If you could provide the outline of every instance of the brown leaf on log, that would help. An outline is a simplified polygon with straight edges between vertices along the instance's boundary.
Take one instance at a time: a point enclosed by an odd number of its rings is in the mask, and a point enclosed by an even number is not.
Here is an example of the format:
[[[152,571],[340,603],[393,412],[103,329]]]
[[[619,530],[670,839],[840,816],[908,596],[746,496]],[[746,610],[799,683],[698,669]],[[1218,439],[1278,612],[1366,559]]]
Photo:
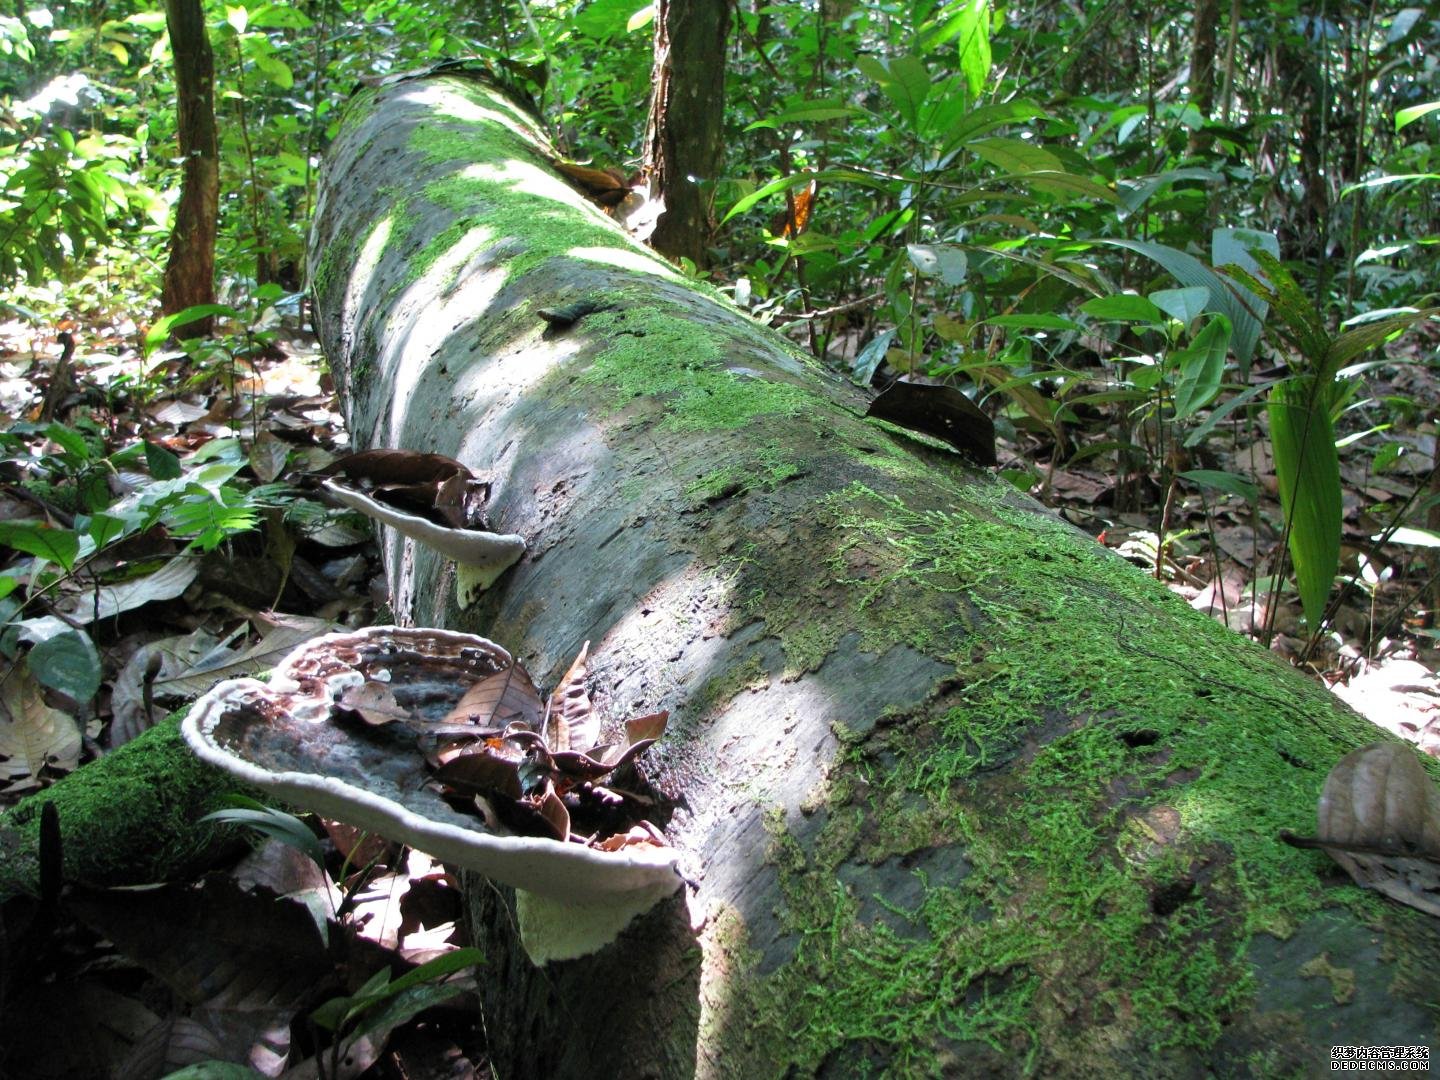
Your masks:
[[[921,384],[902,379],[898,379],[871,402],[866,415],[941,439],[982,465],[996,465],[994,422],[962,392],[950,386]]]
[[[398,449],[372,449],[340,457],[314,474],[340,482],[395,508],[450,528],[485,529],[483,509],[490,496],[490,484],[478,479],[461,462],[443,455]]]
[[[588,674],[587,662],[589,645],[587,641],[548,699],[544,735],[551,751],[585,750],[594,746],[599,735],[599,719],[595,716],[586,685]]]
[[[617,169],[604,169],[558,160],[552,162],[553,166],[580,191],[593,201],[603,207],[612,208],[621,203],[639,180],[634,177],[628,179]]]
[[[419,736],[435,782],[451,798],[475,806],[486,820],[521,834],[590,842],[594,837],[571,836],[571,812],[578,809],[591,828],[598,823],[602,837],[635,824],[639,811],[654,802],[639,794],[613,792],[594,783],[632,762],[663,733],[668,719],[667,711],[627,720],[623,743],[597,745],[600,723],[587,690],[589,642],[585,643],[542,709],[540,695],[526,669],[517,662],[474,683],[445,717],[433,722],[414,716],[402,717]],[[377,683],[355,688],[342,695],[340,706],[360,713],[369,724],[388,722],[389,688]]]
[[[473,724],[478,728],[503,728],[512,723],[519,723],[533,731],[540,727],[542,708],[539,693],[525,668],[516,661],[511,666],[482,679],[471,686],[441,723],[447,725]]]
[[[522,798],[521,784],[518,771],[519,761],[507,757],[488,746],[477,751],[456,756],[435,770],[435,780],[455,793],[468,796],[498,794],[515,801]]]
[[[1327,851],[1356,882],[1430,914],[1440,916],[1440,789],[1429,779],[1410,748],[1397,743],[1376,743],[1348,753],[1329,773],[1318,806],[1318,836],[1313,842],[1288,838],[1299,846],[1315,846]]]
[[[544,793],[538,801],[537,810],[555,832],[558,839],[565,841],[570,840],[570,815],[562,800],[555,790],[553,784],[547,783]]]
[[[346,688],[335,704],[341,709],[356,714],[367,724],[378,726],[394,722],[409,722],[412,718],[411,712],[398,704],[393,693],[386,684],[370,679],[362,684]]]

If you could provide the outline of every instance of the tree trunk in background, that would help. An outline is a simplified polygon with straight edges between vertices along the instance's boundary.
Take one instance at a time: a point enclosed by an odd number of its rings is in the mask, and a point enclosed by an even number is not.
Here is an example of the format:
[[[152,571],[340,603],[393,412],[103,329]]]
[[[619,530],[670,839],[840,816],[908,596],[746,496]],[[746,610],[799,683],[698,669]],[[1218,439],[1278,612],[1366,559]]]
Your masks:
[[[1189,82],[1189,98],[1207,122],[1213,118],[1216,84],[1216,60],[1218,53],[1217,31],[1221,0],[1197,0],[1192,17],[1192,43]],[[1192,152],[1202,151],[1211,139],[1204,131],[1197,130],[1191,134],[1190,147]]]
[[[195,305],[215,302],[214,271],[219,185],[217,136],[214,113],[214,77],[213,56],[200,0],[166,0],[165,9],[174,62],[178,98],[177,117],[179,152],[182,159],[181,195],[177,205],[161,297],[162,313],[169,315]],[[202,334],[210,332],[212,319],[189,324],[190,331]]]
[[[666,205],[650,241],[655,249],[672,258],[687,257],[698,266],[706,265],[705,248],[710,229],[709,196],[721,162],[724,102],[725,46],[730,7],[726,0],[658,0],[654,21],[654,61],[651,102],[645,138],[644,165],[652,190]]]
[[[1352,887],[1326,856],[1280,843],[1282,828],[1310,835],[1326,770],[1377,732],[1323,689],[1222,627],[995,477],[932,443],[864,418],[864,400],[780,338],[640,248],[554,174],[536,125],[484,83],[452,73],[361,91],[328,157],[311,242],[320,332],[356,443],[455,455],[493,483],[492,525],[528,537],[528,555],[470,608],[457,603],[453,566],[389,532],[382,539],[397,618],[483,633],[515,651],[543,685],[553,685],[581,641],[591,640],[593,695],[608,721],[668,707],[672,726],[645,762],[692,888],[653,909],[597,954],[535,968],[520,949],[511,891],[472,882],[475,935],[488,951],[480,989],[496,1074],[507,1077],[1318,1075],[1334,1044],[1435,1044],[1436,921]]]

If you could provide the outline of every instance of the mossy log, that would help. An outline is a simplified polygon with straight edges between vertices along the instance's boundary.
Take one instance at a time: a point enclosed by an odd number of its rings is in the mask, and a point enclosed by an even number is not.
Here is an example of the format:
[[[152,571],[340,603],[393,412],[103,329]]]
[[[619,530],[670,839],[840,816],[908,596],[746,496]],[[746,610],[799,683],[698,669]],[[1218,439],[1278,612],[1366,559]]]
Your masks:
[[[60,830],[63,880],[98,887],[145,884],[182,878],[213,856],[221,842],[216,827],[199,822],[207,813],[223,808],[228,797],[241,789],[233,780],[197,760],[181,738],[177,718],[172,716],[115,751],[22,801],[0,817],[0,900],[39,893],[39,832],[42,807],[48,802],[55,804]]]
[[[1324,1072],[1332,1044],[1436,1044],[1436,922],[1351,885],[1325,855],[1282,845],[1280,830],[1310,833],[1326,770],[1377,731],[1315,684],[1188,607],[1153,580],[958,455],[863,416],[862,397],[712,292],[635,245],[555,174],[533,120],[483,82],[451,71],[361,92],[327,160],[311,243],[320,331],[356,443],[453,454],[493,483],[492,527],[528,537],[528,556],[474,603],[459,605],[452,565],[392,533],[383,542],[396,617],[485,634],[512,650],[548,685],[588,638],[598,704],[611,719],[668,707],[672,726],[647,761],[694,888],[650,912],[597,955],[535,968],[519,950],[510,894],[474,887],[477,932],[490,951],[483,1001],[497,1072],[505,1076],[1278,1076]]]

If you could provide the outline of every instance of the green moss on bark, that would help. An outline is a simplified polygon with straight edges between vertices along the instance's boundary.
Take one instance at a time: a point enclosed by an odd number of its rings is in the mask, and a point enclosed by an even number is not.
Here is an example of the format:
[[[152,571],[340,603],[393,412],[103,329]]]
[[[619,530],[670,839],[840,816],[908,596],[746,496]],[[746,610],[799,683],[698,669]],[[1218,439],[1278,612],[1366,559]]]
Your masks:
[[[1312,831],[1319,790],[1330,764],[1375,731],[1317,686],[1277,676],[1276,662],[1059,522],[1011,507],[997,481],[966,490],[960,509],[917,509],[858,485],[837,492],[824,507],[834,534],[829,568],[856,596],[842,623],[863,633],[870,652],[908,641],[951,659],[956,669],[923,706],[849,742],[831,773],[821,829],[802,843],[779,811],[768,822],[782,896],[781,927],[798,938],[793,957],[768,975],[746,962],[729,1021],[761,1032],[753,1063],[788,1063],[801,1075],[867,1054],[878,1076],[938,1075],[979,1054],[1021,1069],[1100,1072],[1133,1054],[1153,1054],[1158,1076],[1183,1052],[1214,1045],[1255,991],[1246,948],[1254,934],[1285,935],[1327,905],[1344,904],[1360,917],[1376,918],[1374,897],[1350,886],[1325,886],[1326,857],[1278,843],[1280,830]],[[919,903],[888,921],[876,918],[874,899],[842,884],[846,865],[890,866],[950,847],[963,852],[967,872],[921,885]],[[920,626],[935,628],[941,636],[913,642]]]
[[[197,823],[202,816],[222,807],[227,796],[240,789],[222,774],[202,764],[187,747],[179,731],[178,717],[170,718],[95,763],[90,763],[38,794],[30,796],[0,818],[6,856],[0,876],[0,896],[36,891],[39,823],[43,804],[51,801],[59,812],[65,879],[98,886],[147,883],[180,874],[215,845],[214,827]]]

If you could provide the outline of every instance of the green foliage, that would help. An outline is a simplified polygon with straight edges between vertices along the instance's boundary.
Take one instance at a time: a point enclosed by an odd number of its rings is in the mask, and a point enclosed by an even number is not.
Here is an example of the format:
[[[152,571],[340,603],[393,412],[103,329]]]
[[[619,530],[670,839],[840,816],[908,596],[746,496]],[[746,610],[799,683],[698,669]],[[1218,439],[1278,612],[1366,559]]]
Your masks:
[[[217,438],[182,456],[152,441],[136,439],[107,454],[105,434],[93,421],[79,420],[72,425],[19,423],[0,433],[0,461],[41,504],[62,510],[40,519],[0,522],[0,544],[31,558],[12,565],[0,579],[0,652],[13,661],[24,643],[29,645],[28,666],[39,682],[84,705],[96,696],[103,674],[90,623],[73,626],[39,611],[61,597],[88,593],[98,598],[103,587],[129,585],[143,589],[147,581],[162,577],[156,561],[115,559],[121,545],[135,537],[168,537],[182,541],[178,560],[212,550],[234,537],[256,529],[263,509],[291,504],[295,497],[283,485],[249,483],[239,475],[248,463],[238,438]],[[238,346],[217,343],[232,364]]]
[[[328,1075],[339,1075],[338,1066],[345,1046],[371,1033],[386,1032],[424,1011],[451,999],[468,990],[465,983],[448,977],[484,963],[484,954],[477,948],[462,948],[445,953],[422,964],[398,978],[392,978],[389,968],[381,968],[356,993],[329,999],[311,1013],[312,1023],[333,1034]]]
[[[1201,452],[1225,422],[1295,411],[1279,379],[1251,379],[1266,333],[1274,361],[1297,352],[1334,429],[1340,410],[1361,400],[1358,380],[1337,375],[1411,322],[1437,271],[1435,84],[1430,66],[1437,25],[1419,9],[1316,17],[1289,3],[1254,11],[1233,29],[1222,12],[1213,78],[1186,82],[1197,46],[1191,9],[1018,9],[980,0],[907,0],[835,11],[824,5],[743,5],[734,13],[728,54],[726,163],[722,175],[701,178],[718,220],[708,273],[762,319],[837,306],[843,315],[804,322],[808,345],[863,384],[907,373],[956,383],[997,412],[1002,435],[1040,439],[1062,461],[1081,418],[1101,414],[1115,436],[1078,452],[1113,455],[1118,469],[1170,475],[1166,438]],[[499,79],[532,95],[562,154],[624,169],[640,157],[651,65],[649,19],[638,0],[580,0],[456,8],[424,0],[296,5],[247,1],[207,5],[221,134],[220,268],[230,303],[183,313],[148,330],[147,351],[197,317],[239,318],[249,330],[186,346],[192,377],[234,384],[236,368],[268,343],[258,315],[306,281],[303,246],[320,156],[357,81],[463,54],[482,58]],[[0,282],[25,284],[12,299],[31,315],[92,300],[100,259],[109,296],[118,243],[131,307],[153,297],[176,182],[173,72],[163,14],[122,4],[93,19],[76,9],[32,9],[0,21]],[[166,523],[199,550],[247,528],[270,496],[236,484],[228,458],[201,472],[149,443],[141,451]],[[68,447],[52,483],[119,538],[134,527],[110,511],[104,481],[115,465]],[[10,534],[67,574],[87,558],[78,540],[22,528]],[[1255,247],[1291,269],[1290,285],[1261,269]]]
[[[323,869],[325,860],[324,851],[314,834],[300,819],[284,811],[267,806],[252,799],[235,796],[230,799],[235,808],[217,811],[202,817],[200,821],[249,827],[266,838],[277,840],[306,856]]]

